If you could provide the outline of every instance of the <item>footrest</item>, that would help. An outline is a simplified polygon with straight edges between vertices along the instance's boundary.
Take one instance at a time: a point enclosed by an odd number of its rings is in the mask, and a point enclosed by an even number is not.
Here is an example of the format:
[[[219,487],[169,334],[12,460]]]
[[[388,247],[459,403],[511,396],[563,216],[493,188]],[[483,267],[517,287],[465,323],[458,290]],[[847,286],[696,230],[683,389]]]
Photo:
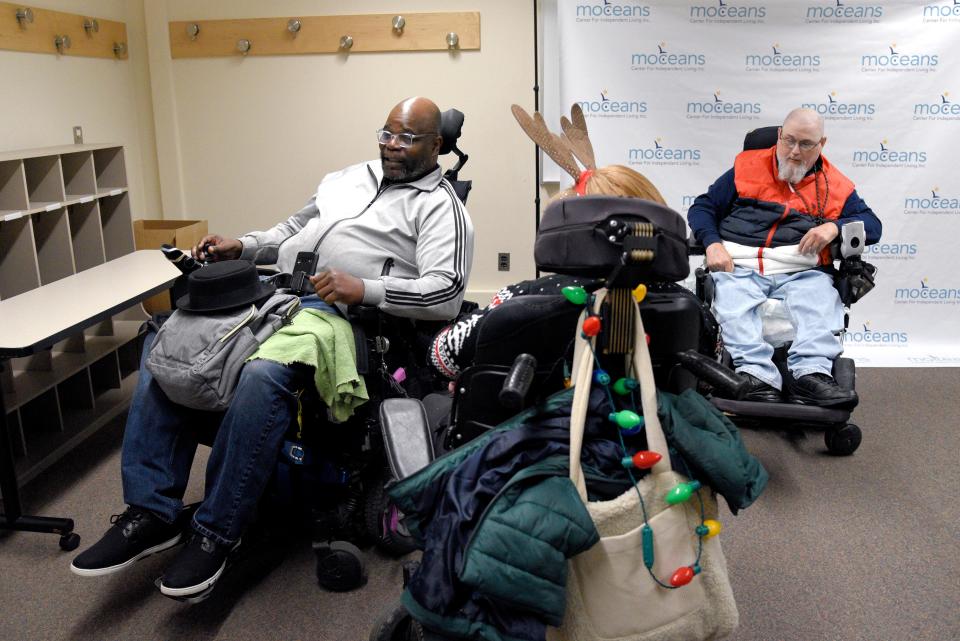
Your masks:
[[[846,410],[788,403],[777,403],[742,401],[711,397],[710,402],[720,410],[727,413],[745,417],[770,418],[779,418],[799,422],[822,423],[844,423],[850,418],[850,411]]]
[[[403,398],[385,399],[381,404],[379,412],[385,448],[389,465],[395,479],[402,479],[425,467],[434,459],[434,450],[426,412],[421,402],[417,399]]]

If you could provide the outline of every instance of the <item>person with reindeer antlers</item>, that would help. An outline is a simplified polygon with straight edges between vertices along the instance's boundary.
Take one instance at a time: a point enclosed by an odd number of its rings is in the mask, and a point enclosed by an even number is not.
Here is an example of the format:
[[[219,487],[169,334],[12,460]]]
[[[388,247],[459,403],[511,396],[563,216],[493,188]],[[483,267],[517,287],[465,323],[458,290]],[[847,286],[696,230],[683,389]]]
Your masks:
[[[541,114],[537,111],[531,116],[517,104],[512,105],[511,111],[525,133],[575,180],[574,186],[558,193],[552,200],[571,198],[587,195],[602,195],[640,198],[665,205],[665,200],[657,189],[645,176],[623,165],[596,166],[595,155],[581,108],[576,102],[571,108],[571,118],[561,117],[561,134],[550,133]],[[431,363],[438,372],[451,380],[457,378],[464,367],[471,362],[475,351],[476,329],[490,311],[510,298],[521,295],[558,293],[565,286],[585,284],[583,279],[556,274],[508,285],[499,290],[485,308],[462,315],[453,323],[445,327],[434,337],[430,353]]]

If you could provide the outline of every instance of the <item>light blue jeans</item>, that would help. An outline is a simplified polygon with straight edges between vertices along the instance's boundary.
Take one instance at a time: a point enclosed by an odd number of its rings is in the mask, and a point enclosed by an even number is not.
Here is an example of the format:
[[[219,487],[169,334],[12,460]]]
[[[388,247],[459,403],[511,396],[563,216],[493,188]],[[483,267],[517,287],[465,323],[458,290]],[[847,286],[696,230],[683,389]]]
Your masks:
[[[774,348],[764,340],[760,307],[768,298],[781,300],[795,330],[795,337],[788,351],[787,366],[794,378],[814,373],[832,374],[832,361],[843,352],[841,344],[833,332],[843,328],[843,308],[830,276],[818,270],[764,276],[751,269],[737,266],[733,272],[712,272],[715,289],[713,311],[721,325],[724,344],[733,359],[734,368],[739,372],[748,373],[778,389],[782,389],[782,376],[772,361]]]

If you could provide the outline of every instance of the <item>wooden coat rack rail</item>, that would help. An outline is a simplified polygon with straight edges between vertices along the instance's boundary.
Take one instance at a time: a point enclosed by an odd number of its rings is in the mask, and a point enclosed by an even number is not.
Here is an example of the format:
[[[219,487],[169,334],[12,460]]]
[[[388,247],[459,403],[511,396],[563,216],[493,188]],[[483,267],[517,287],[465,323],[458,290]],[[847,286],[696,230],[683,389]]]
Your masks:
[[[435,12],[431,13],[405,13],[213,20],[175,21],[169,23],[171,52],[172,58],[208,57],[246,55],[254,56],[329,53],[461,50],[478,50],[480,46],[480,12]]]
[[[0,2],[0,49],[25,52],[58,54],[60,55],[128,59],[126,27],[125,23],[76,14],[40,9],[12,3]]]

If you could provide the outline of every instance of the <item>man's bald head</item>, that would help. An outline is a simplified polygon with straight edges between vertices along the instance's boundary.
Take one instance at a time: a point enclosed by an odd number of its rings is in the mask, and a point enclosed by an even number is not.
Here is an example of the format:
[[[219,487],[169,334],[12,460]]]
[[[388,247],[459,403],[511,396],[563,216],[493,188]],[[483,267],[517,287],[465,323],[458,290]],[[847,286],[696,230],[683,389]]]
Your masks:
[[[441,117],[439,107],[432,101],[423,97],[411,97],[400,102],[391,110],[385,123],[383,129],[394,134],[411,134],[415,137],[410,147],[403,147],[395,136],[388,143],[380,145],[381,159],[385,178],[396,181],[404,181],[416,179],[432,170],[436,166],[442,139],[440,135]]]
[[[413,123],[427,131],[439,132],[441,123],[441,113],[437,105],[429,99],[422,97],[410,97],[397,104],[391,111],[389,118],[395,115],[399,117],[406,117],[409,122]]]
[[[824,129],[825,123],[823,117],[814,110],[809,108],[796,108],[788,113],[783,123],[783,129],[793,125],[805,128],[814,128],[817,132],[816,139],[818,140],[824,137]]]

